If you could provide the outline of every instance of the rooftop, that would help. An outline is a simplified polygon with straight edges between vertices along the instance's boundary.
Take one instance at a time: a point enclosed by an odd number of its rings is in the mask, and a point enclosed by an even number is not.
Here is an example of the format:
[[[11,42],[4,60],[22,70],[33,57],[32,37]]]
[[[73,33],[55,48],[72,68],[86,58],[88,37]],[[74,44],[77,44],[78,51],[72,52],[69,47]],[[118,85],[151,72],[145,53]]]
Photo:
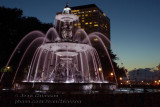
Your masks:
[[[97,8],[100,13],[104,15],[104,17],[105,17],[110,21],[109,17],[105,15],[105,13],[94,4],[87,4],[89,5],[84,5],[71,7],[71,10],[81,9],[92,8]]]
[[[80,9],[89,8],[95,7],[99,8],[94,4],[90,4],[86,5],[84,5],[72,7],[70,8],[74,10],[76,9]]]

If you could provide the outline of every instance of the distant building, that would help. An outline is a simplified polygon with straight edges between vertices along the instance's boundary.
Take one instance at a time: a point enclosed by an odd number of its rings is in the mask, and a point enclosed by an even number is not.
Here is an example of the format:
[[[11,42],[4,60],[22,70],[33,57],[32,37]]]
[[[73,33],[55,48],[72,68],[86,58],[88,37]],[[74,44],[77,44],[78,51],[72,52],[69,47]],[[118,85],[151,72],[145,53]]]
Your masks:
[[[84,29],[87,33],[88,34],[96,31],[100,32],[106,36],[110,39],[110,20],[106,15],[106,14],[101,11],[95,4],[88,4],[90,5],[85,5],[73,7],[71,7],[72,11],[72,13],[79,16],[79,19],[78,28],[80,28]],[[110,45],[108,44],[107,45],[110,49]]]

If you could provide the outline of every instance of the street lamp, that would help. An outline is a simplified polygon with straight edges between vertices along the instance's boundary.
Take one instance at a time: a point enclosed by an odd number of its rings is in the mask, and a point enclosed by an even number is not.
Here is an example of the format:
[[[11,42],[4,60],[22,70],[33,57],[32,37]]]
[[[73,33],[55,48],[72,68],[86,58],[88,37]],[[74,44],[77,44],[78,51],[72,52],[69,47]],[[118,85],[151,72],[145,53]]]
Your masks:
[[[123,79],[122,77],[119,78],[121,82]]]
[[[113,73],[111,71],[110,75],[113,76]]]
[[[4,67],[6,66],[4,66],[1,70],[0,72],[7,72],[11,71],[11,67],[9,66]]]
[[[125,81],[128,83],[129,83],[129,81]]]
[[[100,73],[102,70],[102,68],[97,69],[99,70]]]
[[[142,81],[141,81],[142,83],[144,82]]]
[[[157,81],[154,81],[156,86],[157,82]]]
[[[157,81],[154,82],[157,83]]]
[[[119,79],[120,81],[121,86],[123,83],[122,82],[123,78],[121,76]]]
[[[110,81],[113,81],[113,75],[114,75],[112,71],[110,74]]]
[[[10,66],[6,67],[7,69],[8,71],[10,68]]]

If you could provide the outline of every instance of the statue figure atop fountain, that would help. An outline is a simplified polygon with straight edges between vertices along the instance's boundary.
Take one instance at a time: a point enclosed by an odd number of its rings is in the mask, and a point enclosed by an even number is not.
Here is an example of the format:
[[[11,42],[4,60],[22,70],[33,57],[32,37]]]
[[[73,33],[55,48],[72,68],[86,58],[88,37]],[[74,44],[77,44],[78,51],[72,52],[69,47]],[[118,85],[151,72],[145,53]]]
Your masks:
[[[73,27],[74,23],[77,23],[79,19],[78,16],[75,15],[71,13],[71,8],[70,8],[68,3],[67,3],[62,13],[63,14],[60,14],[56,15],[55,20],[56,18],[56,27],[59,34],[60,36],[61,34],[62,41],[67,41],[65,42],[72,41],[73,33],[72,34],[73,30]]]
[[[66,5],[63,11],[63,14],[71,14],[71,8],[70,8],[68,3],[66,3]]]

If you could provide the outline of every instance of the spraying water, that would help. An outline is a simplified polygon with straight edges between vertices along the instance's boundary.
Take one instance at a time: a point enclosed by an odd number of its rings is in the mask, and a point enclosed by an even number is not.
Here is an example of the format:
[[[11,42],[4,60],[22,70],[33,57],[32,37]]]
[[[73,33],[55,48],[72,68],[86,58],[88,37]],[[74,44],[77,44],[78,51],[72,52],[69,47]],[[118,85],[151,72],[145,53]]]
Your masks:
[[[96,49],[92,45],[92,41],[95,37],[100,41],[99,44],[104,50],[109,59],[111,66],[113,72],[115,76],[116,83],[117,85],[117,80],[113,64],[111,59],[107,48],[105,44],[108,40],[107,41],[99,37],[100,33],[96,32],[92,33],[89,35],[83,30],[72,26],[78,23],[79,19],[77,15],[72,14],[70,9],[68,6],[63,10],[62,14],[58,14],[55,18],[56,26],[49,29],[46,35],[38,31],[34,31],[28,34],[22,39],[13,52],[6,65],[6,67],[9,65],[14,55],[18,48],[23,48],[23,44],[27,45],[18,65],[16,70],[13,75],[12,84],[21,83],[31,83],[33,89],[37,83],[43,84],[46,83],[83,83],[87,84],[94,83],[107,83],[110,81],[104,79],[104,73],[98,53]],[[26,60],[30,60],[27,71],[23,73],[22,69],[25,64]],[[4,78],[5,73],[3,73],[0,81],[3,81],[3,76]],[[31,57],[26,57],[32,52]],[[100,36],[105,38],[104,35]],[[74,35],[73,31],[76,31]],[[27,40],[27,44],[26,43]]]

